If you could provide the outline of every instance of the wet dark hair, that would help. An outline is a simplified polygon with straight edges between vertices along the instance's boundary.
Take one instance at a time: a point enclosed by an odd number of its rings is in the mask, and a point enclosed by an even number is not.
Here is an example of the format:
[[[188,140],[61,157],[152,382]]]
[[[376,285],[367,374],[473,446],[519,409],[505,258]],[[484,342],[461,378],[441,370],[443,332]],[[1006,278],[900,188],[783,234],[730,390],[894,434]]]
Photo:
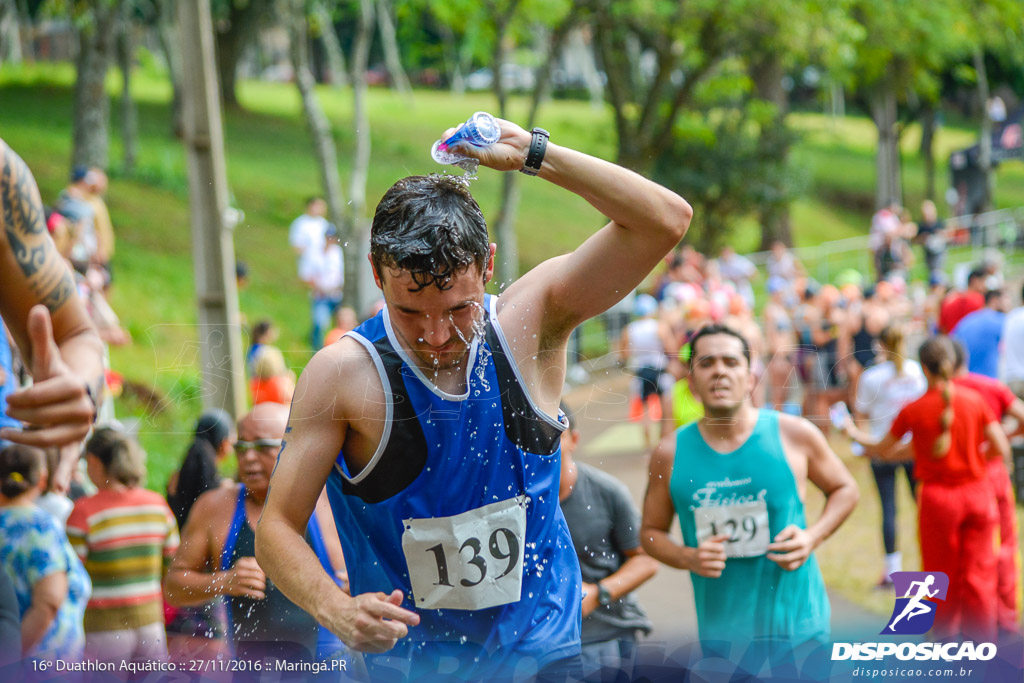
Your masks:
[[[13,498],[25,492],[38,485],[45,462],[45,455],[43,451],[37,448],[19,444],[13,444],[0,450],[0,491],[6,498]]]
[[[410,176],[395,183],[383,196],[376,209],[370,236],[370,256],[378,275],[382,277],[385,267],[410,272],[417,291],[431,285],[441,290],[451,288],[450,279],[454,274],[474,264],[484,272],[490,252],[486,222],[480,208],[461,179],[452,176],[433,174],[427,176]]]
[[[697,351],[697,343],[702,337],[722,334],[732,336],[739,340],[742,344],[743,354],[749,366],[751,361],[751,354],[749,344],[744,336],[734,329],[725,325],[717,324],[711,324],[703,327],[693,335],[689,342],[691,351],[689,361],[691,369],[695,359],[699,357]]]

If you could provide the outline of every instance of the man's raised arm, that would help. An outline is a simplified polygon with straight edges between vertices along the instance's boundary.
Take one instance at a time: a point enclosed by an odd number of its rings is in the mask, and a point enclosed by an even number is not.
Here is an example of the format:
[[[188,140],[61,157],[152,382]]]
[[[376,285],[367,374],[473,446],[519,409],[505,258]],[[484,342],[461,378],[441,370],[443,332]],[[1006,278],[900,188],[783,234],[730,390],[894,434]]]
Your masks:
[[[511,286],[506,295],[545,303],[546,332],[569,331],[579,323],[604,311],[632,291],[685,235],[692,216],[691,206],[675,193],[624,167],[548,142],[538,176],[582,197],[611,221],[570,254],[554,258],[540,265]],[[516,171],[523,167],[533,136],[512,122],[500,120],[502,135],[500,142],[487,148],[460,147],[459,151],[478,158],[483,165],[502,171]]]
[[[76,292],[71,273],[48,233],[42,204],[36,183],[24,161],[0,139],[0,226],[0,311],[33,374],[34,386],[8,396],[8,415],[33,425],[33,431],[4,430],[0,437],[39,447],[71,445],[63,452],[61,464],[55,476],[58,488],[65,488],[70,479],[71,467],[78,458],[77,445],[88,433],[102,397],[103,381],[102,344]]]
[[[346,353],[352,353],[357,341],[344,340],[317,353],[301,375],[294,395],[288,426],[256,533],[256,558],[260,566],[290,600],[310,614],[355,650],[377,652],[389,651],[419,620],[418,615],[401,607],[402,591],[370,593],[350,597],[328,575],[304,538],[306,526],[345,438],[347,426],[338,388],[343,387],[361,400],[364,394],[352,390],[352,378],[345,376]]]

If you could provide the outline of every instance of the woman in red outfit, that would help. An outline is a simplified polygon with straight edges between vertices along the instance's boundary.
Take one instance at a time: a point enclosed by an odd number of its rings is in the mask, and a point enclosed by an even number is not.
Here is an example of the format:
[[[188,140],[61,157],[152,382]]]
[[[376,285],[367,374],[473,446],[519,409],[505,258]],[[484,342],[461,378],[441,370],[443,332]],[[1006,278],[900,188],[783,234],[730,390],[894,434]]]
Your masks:
[[[986,460],[981,445],[987,441],[990,455],[1008,456],[1009,444],[995,416],[977,393],[952,383],[955,361],[954,349],[948,337],[940,336],[928,340],[921,346],[919,357],[928,385],[926,393],[900,411],[887,435],[875,440],[848,421],[845,432],[866,447],[872,456],[882,457],[909,432],[915,457],[915,474],[918,481],[919,533],[923,571],[942,571],[950,577],[947,598],[937,609],[933,632],[937,640],[962,634],[977,641],[994,641],[996,636],[996,560],[994,545],[998,519],[995,498],[987,477]]]

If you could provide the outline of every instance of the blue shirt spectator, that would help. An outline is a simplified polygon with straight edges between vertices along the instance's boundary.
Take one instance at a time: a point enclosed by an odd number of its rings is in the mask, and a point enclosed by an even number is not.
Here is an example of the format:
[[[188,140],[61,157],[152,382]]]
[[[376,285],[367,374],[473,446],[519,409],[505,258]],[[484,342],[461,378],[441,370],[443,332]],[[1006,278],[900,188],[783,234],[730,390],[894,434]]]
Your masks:
[[[953,331],[952,336],[961,342],[967,351],[969,372],[984,375],[994,379],[998,378],[999,347],[1005,320],[1005,298],[1001,291],[995,290],[987,293],[985,297],[985,307],[966,316],[957,324]]]

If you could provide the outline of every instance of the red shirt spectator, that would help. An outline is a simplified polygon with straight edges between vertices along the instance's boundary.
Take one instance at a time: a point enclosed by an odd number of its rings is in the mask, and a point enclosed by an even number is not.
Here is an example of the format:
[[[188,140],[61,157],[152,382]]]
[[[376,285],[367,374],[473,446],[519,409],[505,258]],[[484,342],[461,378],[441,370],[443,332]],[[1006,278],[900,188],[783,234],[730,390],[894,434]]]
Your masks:
[[[1000,381],[973,372],[955,377],[953,381],[955,386],[964,387],[979,393],[998,420],[1003,417],[1016,398],[1012,391]]]
[[[926,483],[960,484],[983,479],[986,475],[985,459],[979,450],[979,445],[984,439],[984,426],[997,420],[986,403],[977,393],[968,388],[957,386],[953,392],[952,403],[954,417],[951,428],[951,448],[944,456],[933,455],[933,446],[943,431],[939,418],[946,406],[942,393],[937,389],[930,389],[920,398],[904,407],[897,416],[889,432],[898,440],[910,431],[913,436],[911,443],[915,455],[914,476],[920,481]]]
[[[964,292],[951,294],[943,302],[940,309],[939,324],[940,331],[945,334],[950,334],[964,317],[971,313],[984,307],[984,295],[976,291],[969,290]]]

